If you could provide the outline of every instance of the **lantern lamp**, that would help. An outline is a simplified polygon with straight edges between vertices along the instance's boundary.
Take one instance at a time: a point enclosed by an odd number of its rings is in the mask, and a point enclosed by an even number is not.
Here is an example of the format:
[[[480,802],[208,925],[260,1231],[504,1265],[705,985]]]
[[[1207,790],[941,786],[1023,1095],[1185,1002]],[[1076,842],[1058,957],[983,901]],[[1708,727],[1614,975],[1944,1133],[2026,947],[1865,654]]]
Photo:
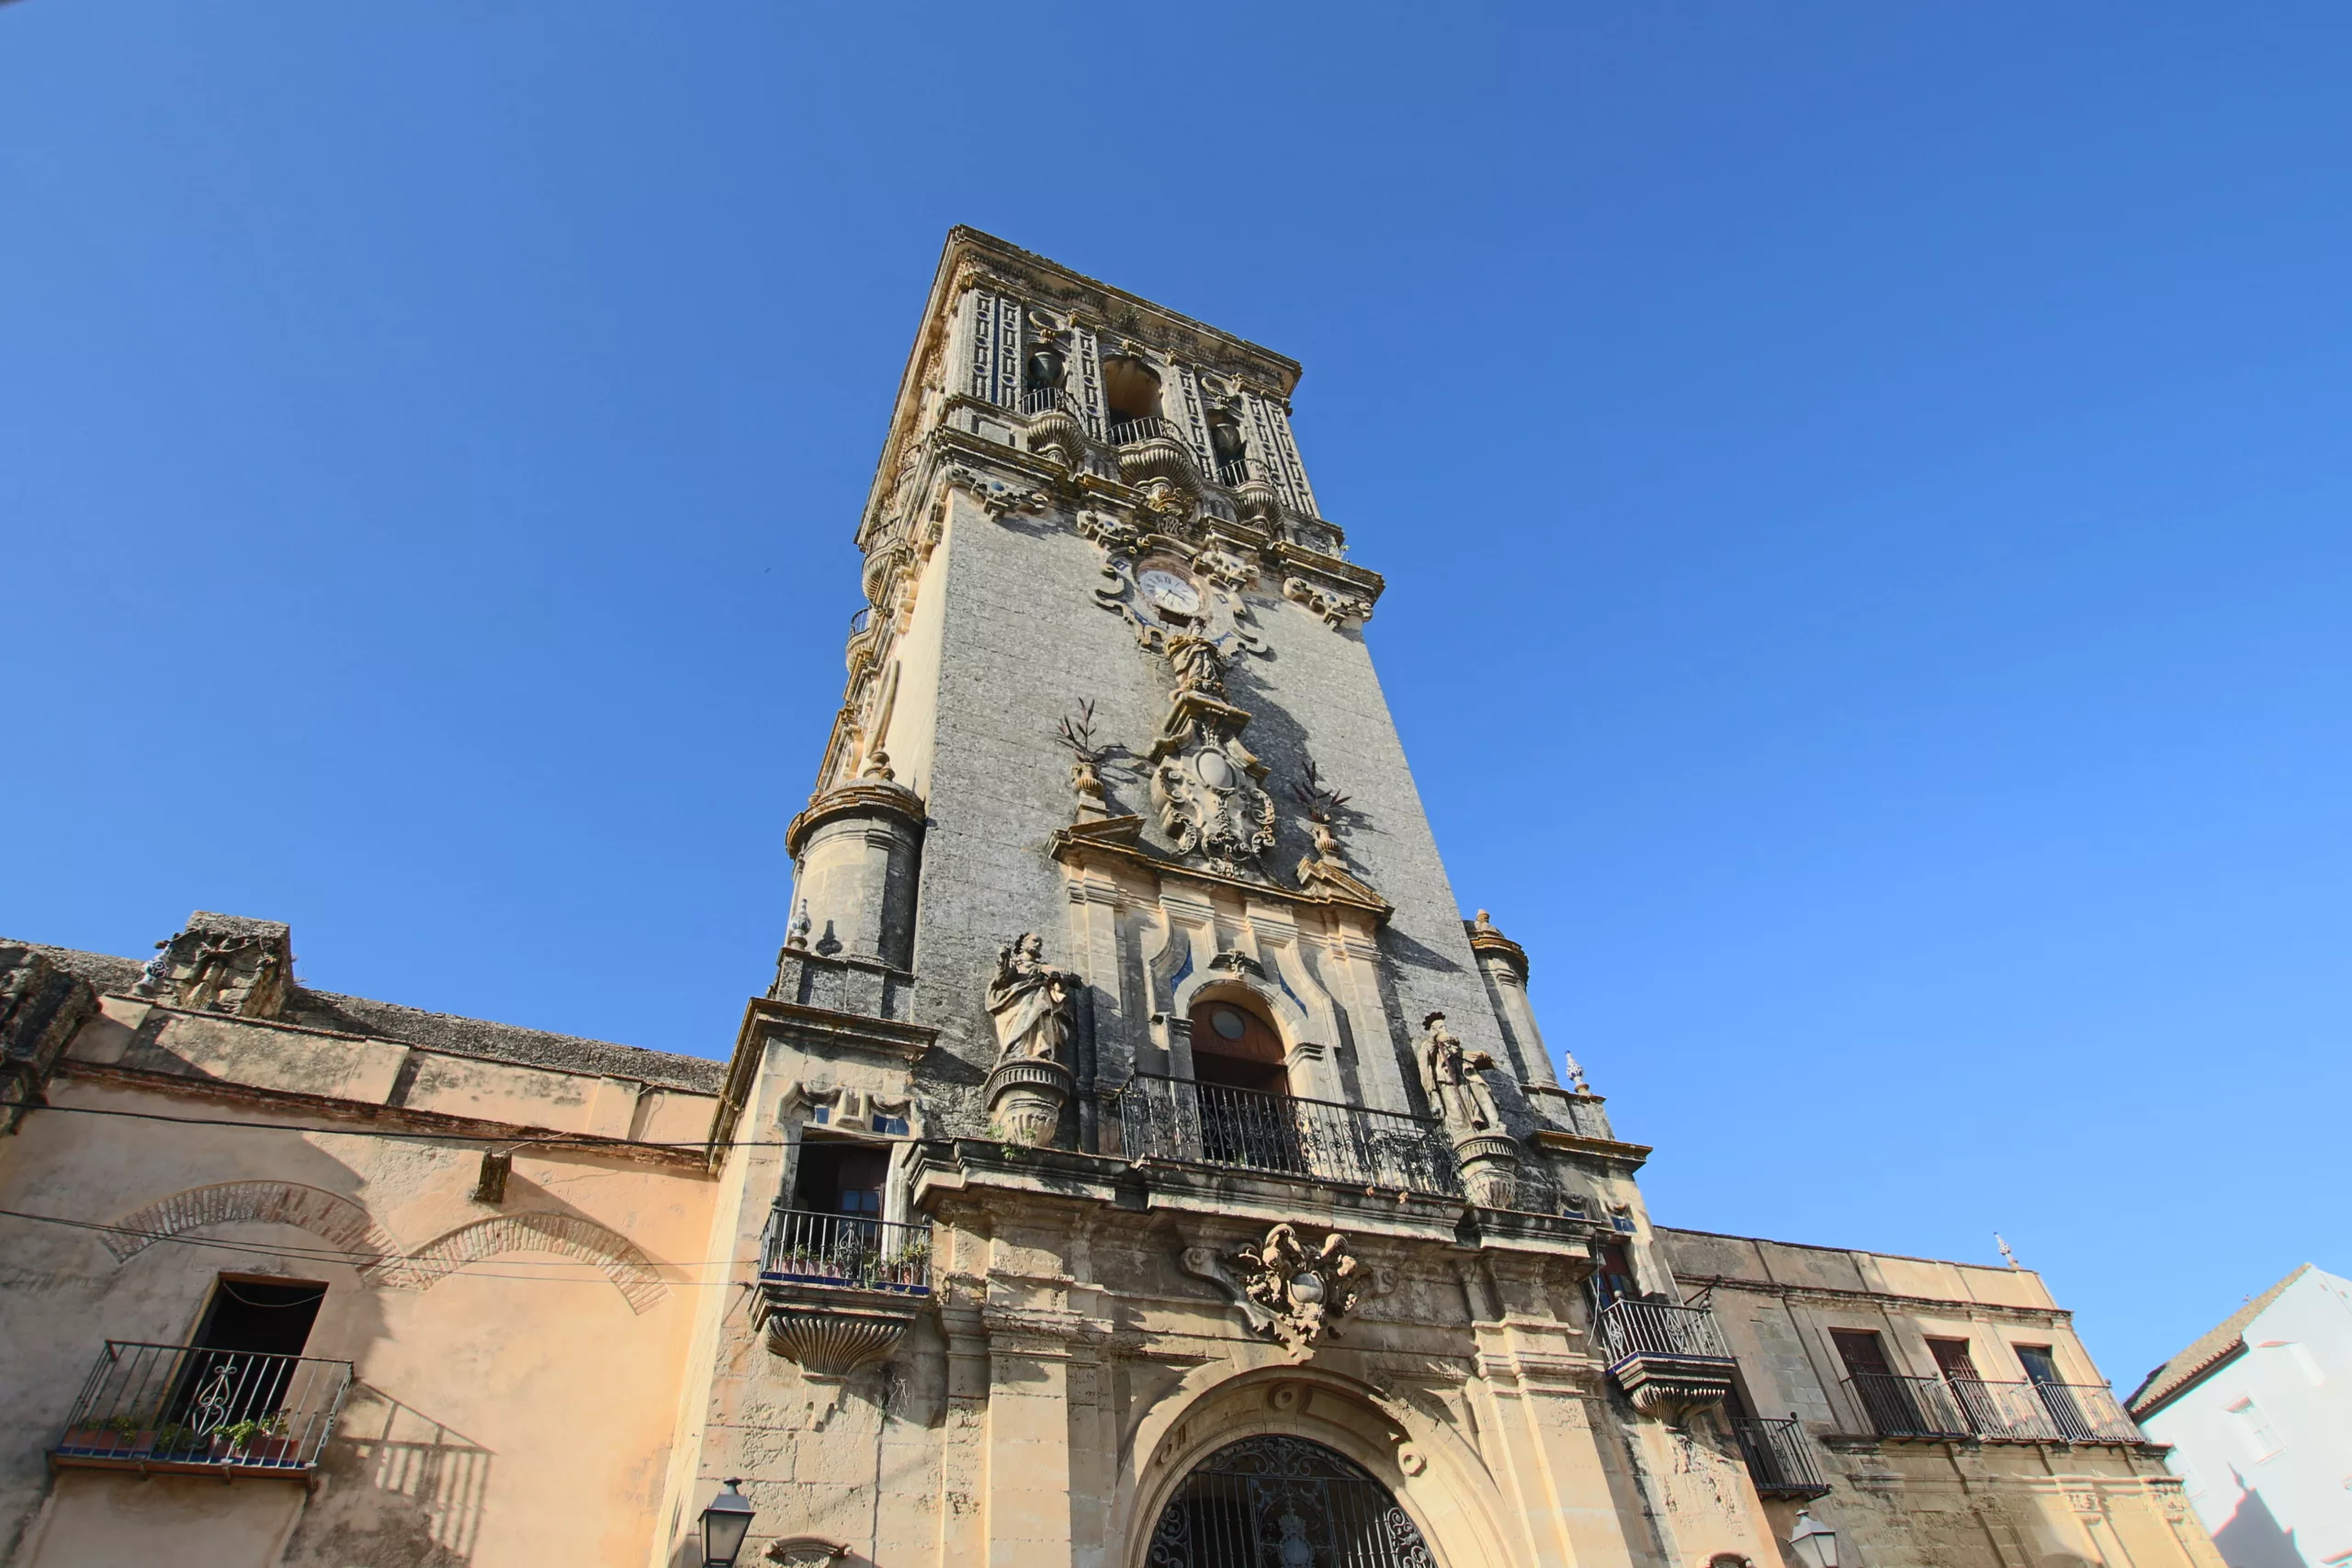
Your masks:
[[[741,1478],[726,1480],[723,1490],[702,1513],[705,1568],[733,1568],[745,1541],[755,1510],[740,1491]]]
[[[1813,1518],[1807,1511],[1799,1510],[1789,1543],[1796,1561],[1809,1568],[1841,1568],[1837,1533]]]

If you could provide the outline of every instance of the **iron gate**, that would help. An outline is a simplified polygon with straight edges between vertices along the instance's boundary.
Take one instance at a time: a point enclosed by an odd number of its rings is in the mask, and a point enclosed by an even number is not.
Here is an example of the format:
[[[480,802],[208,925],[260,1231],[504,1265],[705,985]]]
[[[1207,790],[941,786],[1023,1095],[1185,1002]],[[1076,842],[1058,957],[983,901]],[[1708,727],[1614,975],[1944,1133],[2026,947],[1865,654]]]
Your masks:
[[[1288,1437],[1261,1435],[1216,1450],[1188,1475],[1159,1519],[1148,1555],[1148,1568],[1435,1568],[1419,1529],[1385,1486],[1351,1461],[1321,1445]]]

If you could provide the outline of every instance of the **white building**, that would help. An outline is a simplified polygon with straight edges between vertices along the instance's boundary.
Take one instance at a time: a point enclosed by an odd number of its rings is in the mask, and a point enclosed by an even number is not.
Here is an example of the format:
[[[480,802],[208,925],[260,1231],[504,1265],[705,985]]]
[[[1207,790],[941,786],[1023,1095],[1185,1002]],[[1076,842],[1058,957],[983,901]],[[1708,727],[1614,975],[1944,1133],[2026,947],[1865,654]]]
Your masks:
[[[2174,1446],[2170,1463],[2185,1483],[2188,1497],[2232,1568],[2312,1568],[2321,1564],[2352,1564],[2352,1283],[2306,1263],[2153,1371],[2129,1401],[2131,1412],[2152,1439]]]

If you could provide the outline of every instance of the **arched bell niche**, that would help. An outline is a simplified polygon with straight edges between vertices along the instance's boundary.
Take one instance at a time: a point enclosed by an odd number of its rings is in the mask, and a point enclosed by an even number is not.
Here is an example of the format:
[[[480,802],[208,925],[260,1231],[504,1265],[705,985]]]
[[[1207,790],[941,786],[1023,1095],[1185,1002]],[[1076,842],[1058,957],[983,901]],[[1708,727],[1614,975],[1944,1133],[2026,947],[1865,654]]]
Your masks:
[[[1383,1483],[1342,1454],[1307,1439],[1282,1434],[1261,1434],[1230,1443],[1208,1455],[1187,1474],[1161,1512],[1149,1540],[1145,1568],[1436,1568],[1420,1529]]]

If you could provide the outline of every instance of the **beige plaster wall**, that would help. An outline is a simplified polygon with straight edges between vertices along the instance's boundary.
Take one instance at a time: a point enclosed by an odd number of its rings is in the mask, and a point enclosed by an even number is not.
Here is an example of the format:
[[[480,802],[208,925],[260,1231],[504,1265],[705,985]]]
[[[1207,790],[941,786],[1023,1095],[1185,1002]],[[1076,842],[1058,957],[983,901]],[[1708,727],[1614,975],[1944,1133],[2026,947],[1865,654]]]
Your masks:
[[[0,1217],[0,1289],[6,1292],[10,1355],[0,1361],[0,1550],[16,1541],[15,1562],[175,1561],[316,1564],[643,1563],[654,1529],[699,1282],[708,1275],[712,1182],[698,1164],[640,1155],[523,1148],[497,1208],[472,1201],[481,1146],[264,1129],[300,1121],[285,1111],[161,1084],[64,1077],[50,1089],[56,1104],[232,1121],[241,1125],[199,1127],[40,1111],[0,1146],[0,1208],[111,1223],[196,1189],[321,1193],[312,1209],[341,1200],[413,1261],[370,1272],[325,1256],[353,1242],[265,1219],[231,1217],[118,1258],[96,1233]],[[356,1378],[315,1493],[286,1481],[140,1483],[85,1471],[49,1477],[42,1460],[105,1339],[184,1343],[222,1271],[324,1281],[328,1292],[305,1354],[352,1361]],[[470,1112],[539,1126],[585,1116],[605,1080],[467,1063]],[[285,1031],[219,1023],[170,1034],[214,1077],[300,1078]],[[149,1537],[187,1495],[211,1541],[197,1557],[152,1551]],[[345,1082],[372,1052],[329,1040],[326,1071]],[[263,1496],[298,1500],[284,1530]]]

